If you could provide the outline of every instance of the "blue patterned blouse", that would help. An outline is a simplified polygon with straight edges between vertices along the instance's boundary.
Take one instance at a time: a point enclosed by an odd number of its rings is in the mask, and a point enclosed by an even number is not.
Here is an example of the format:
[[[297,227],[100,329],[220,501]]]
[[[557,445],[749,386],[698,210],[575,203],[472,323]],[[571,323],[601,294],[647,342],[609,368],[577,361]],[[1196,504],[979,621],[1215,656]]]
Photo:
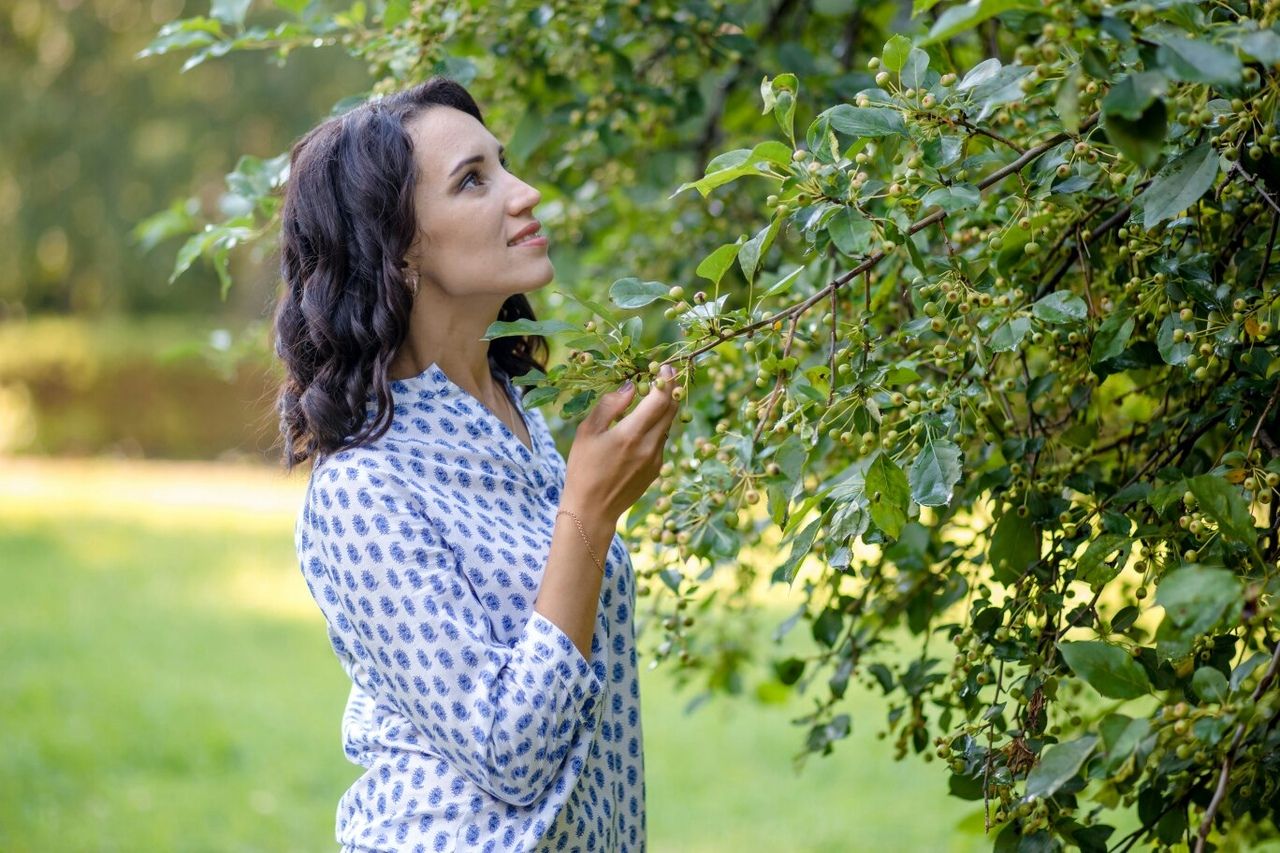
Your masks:
[[[395,420],[377,442],[324,457],[314,466],[296,529],[296,544],[304,579],[327,621],[330,643],[353,684],[341,725],[345,753],[366,771],[339,801],[336,838],[345,851],[642,851],[645,847],[645,795],[634,623],[634,575],[627,551],[617,536],[610,545],[589,661],[554,623],[534,611],[566,469],[539,411],[524,411],[533,453],[498,418],[433,365],[416,377],[391,382]]]

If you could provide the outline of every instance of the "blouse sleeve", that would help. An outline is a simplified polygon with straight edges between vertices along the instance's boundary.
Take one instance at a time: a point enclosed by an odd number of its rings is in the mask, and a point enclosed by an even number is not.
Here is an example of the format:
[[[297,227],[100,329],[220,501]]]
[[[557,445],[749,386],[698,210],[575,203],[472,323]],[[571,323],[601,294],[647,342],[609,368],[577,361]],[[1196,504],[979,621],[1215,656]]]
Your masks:
[[[494,641],[484,609],[466,578],[459,556],[390,475],[355,466],[330,469],[330,474],[313,478],[307,506],[313,557],[304,569],[328,619],[334,648],[355,673],[363,669],[367,692],[386,701],[412,722],[429,748],[450,762],[480,788],[509,804],[526,807],[540,798],[568,755],[578,725],[590,716],[602,686],[586,659],[562,630],[535,610],[511,645]]]

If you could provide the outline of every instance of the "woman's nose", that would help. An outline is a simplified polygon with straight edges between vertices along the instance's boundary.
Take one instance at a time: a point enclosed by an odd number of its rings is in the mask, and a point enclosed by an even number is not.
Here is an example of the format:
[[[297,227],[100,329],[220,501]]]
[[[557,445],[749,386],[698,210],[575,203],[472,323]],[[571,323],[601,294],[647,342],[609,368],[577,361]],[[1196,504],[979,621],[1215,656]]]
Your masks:
[[[536,188],[517,178],[515,187],[511,196],[512,214],[518,214],[531,209],[541,202],[541,194]]]

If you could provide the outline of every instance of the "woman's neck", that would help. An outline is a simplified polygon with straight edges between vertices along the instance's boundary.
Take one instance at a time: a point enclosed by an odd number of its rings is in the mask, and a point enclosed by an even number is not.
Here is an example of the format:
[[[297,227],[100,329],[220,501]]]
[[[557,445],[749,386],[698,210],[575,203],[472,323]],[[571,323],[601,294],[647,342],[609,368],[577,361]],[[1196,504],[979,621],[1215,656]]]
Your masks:
[[[434,362],[453,383],[486,404],[493,404],[502,392],[491,375],[488,360],[489,342],[482,339],[489,325],[496,319],[505,297],[473,297],[464,301],[451,298],[424,283],[416,298],[410,317],[410,329],[389,370],[390,378],[404,378],[418,375]]]

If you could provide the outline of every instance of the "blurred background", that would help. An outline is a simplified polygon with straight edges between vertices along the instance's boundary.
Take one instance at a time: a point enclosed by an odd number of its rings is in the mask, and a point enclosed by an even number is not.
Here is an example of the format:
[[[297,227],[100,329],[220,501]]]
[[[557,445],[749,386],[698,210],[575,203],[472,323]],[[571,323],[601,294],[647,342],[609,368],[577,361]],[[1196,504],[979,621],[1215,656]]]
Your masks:
[[[359,772],[339,750],[339,719],[348,688],[294,563],[293,524],[307,474],[283,475],[278,465],[267,320],[277,284],[270,245],[231,256],[236,285],[223,299],[217,276],[201,262],[170,284],[179,241],[138,223],[167,207],[169,222],[220,212],[227,175],[241,154],[274,157],[348,94],[368,88],[366,70],[338,49],[307,51],[276,68],[262,54],[236,55],[182,72],[182,56],[135,57],[165,22],[206,11],[208,3],[177,0],[0,0],[0,297],[0,791],[0,851],[144,850],[331,850],[336,800]],[[764,673],[743,688],[749,701],[710,700],[663,669],[643,671],[651,850],[965,850],[982,848],[980,806],[945,798],[940,775],[916,760],[896,764],[876,737],[885,709],[851,684],[854,734],[834,755],[794,767],[804,729],[786,724],[811,706]],[[756,633],[761,647],[794,604],[779,598]]]

